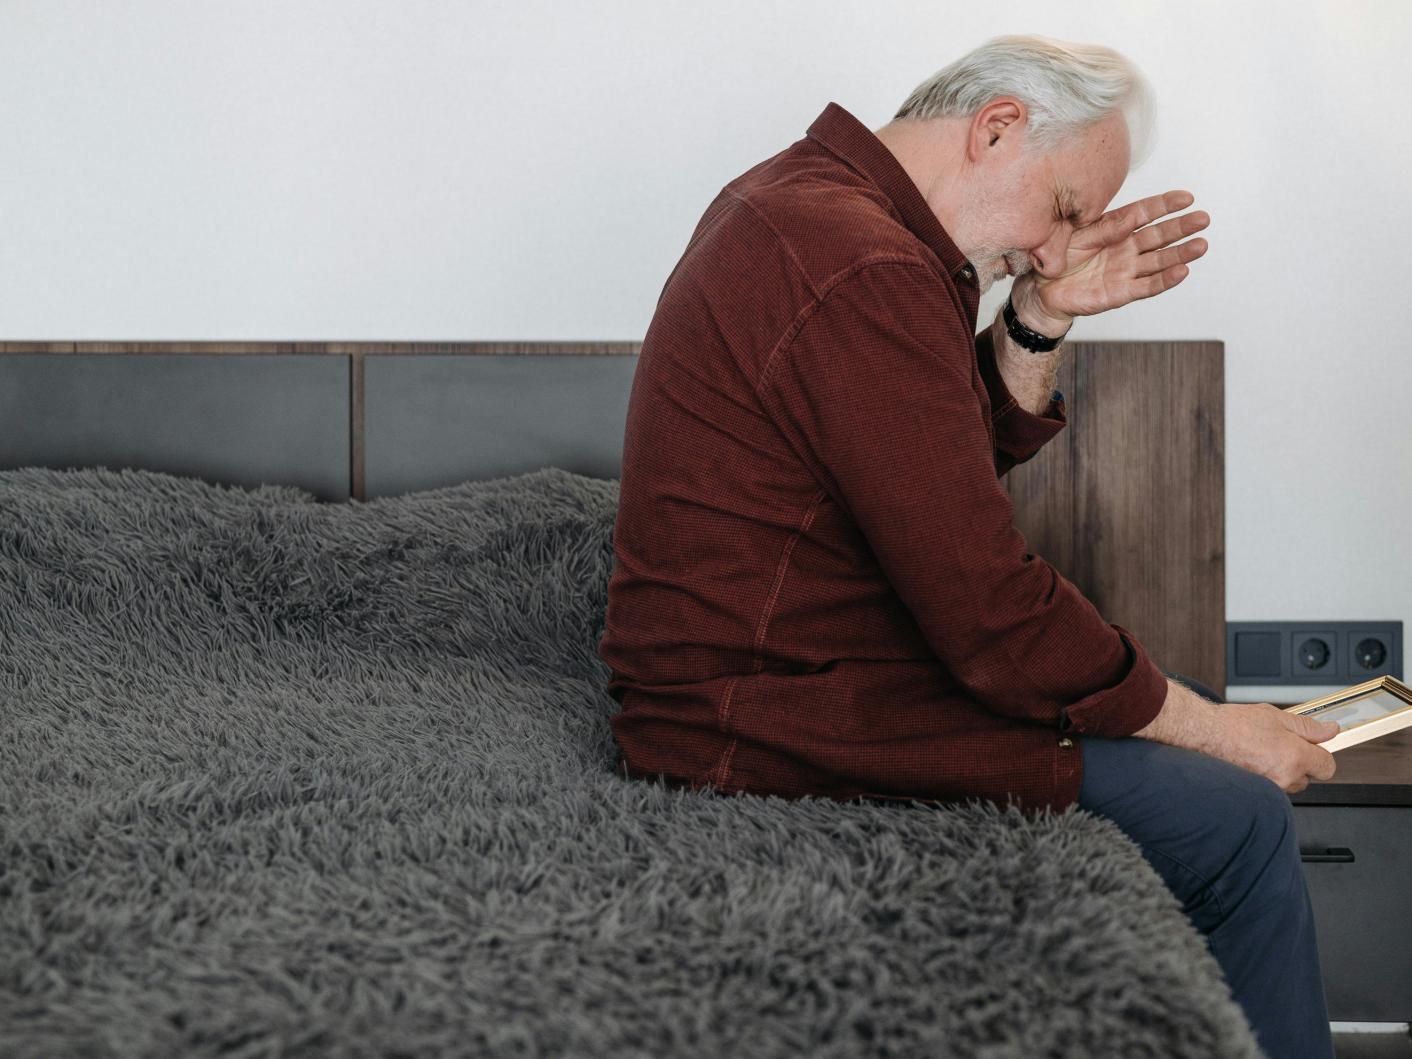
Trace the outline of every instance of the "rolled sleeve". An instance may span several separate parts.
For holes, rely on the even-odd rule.
[[[1120,635],[1128,654],[1127,674],[1116,684],[1102,689],[1062,708],[1059,725],[1060,731],[1066,734],[1084,734],[1107,738],[1129,737],[1152,722],[1163,707],[1168,690],[1167,679],[1140,644],[1127,629],[1113,624],[1113,629]]]
[[[1062,392],[1052,390],[1050,403],[1038,415],[1021,406],[1006,384],[998,367],[991,330],[988,326],[975,336],[976,361],[989,397],[995,440],[995,468],[997,477],[1002,477],[1013,467],[1030,459],[1068,423]]]
[[[973,353],[973,336],[937,274],[923,264],[888,262],[864,267],[830,288],[789,342],[771,356],[756,388],[763,406],[823,487],[856,522],[893,589],[911,613],[932,651],[972,698],[995,713],[1034,723],[1102,734],[1139,729],[1157,714],[1166,695],[1165,678],[1134,639],[1106,621],[1078,589],[1042,558],[1030,553],[1013,520],[1012,502],[998,476]],[[1014,422],[1022,430],[1027,413],[1019,412]]]

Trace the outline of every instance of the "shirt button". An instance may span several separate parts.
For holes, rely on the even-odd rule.
[[[1070,748],[1074,745],[1072,739],[1066,736],[1059,739],[1058,744],[1060,748]]]
[[[965,266],[960,270],[959,275],[966,280],[971,280],[974,276],[974,270],[969,266]]]

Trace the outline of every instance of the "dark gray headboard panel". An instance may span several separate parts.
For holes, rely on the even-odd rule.
[[[298,486],[325,500],[367,499],[497,477],[553,466],[596,477],[619,477],[626,411],[640,344],[624,342],[468,343],[171,342],[11,342],[0,342],[0,471],[24,466],[142,468],[236,485],[283,484]]]
[[[318,356],[136,354],[23,354],[0,356],[0,470],[26,466],[140,468],[237,485],[288,484],[299,485],[325,500],[347,500],[350,494],[350,370],[347,358]]]
[[[364,357],[365,497],[370,498],[514,474],[551,465],[598,478],[619,478],[627,406],[636,356],[532,355],[515,356],[371,355]]]

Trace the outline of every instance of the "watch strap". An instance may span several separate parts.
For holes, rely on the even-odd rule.
[[[1048,337],[1032,330],[1019,321],[1013,307],[1011,298],[1008,297],[1002,311],[1008,334],[1012,340],[1022,347],[1034,352],[1049,352],[1057,348],[1067,334],[1067,332],[1057,337]]]

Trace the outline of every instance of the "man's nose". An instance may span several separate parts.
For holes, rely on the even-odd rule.
[[[1065,266],[1068,246],[1072,231],[1067,223],[1060,223],[1045,243],[1031,251],[1030,255],[1033,266],[1038,273],[1047,279],[1056,277],[1062,273]]]

